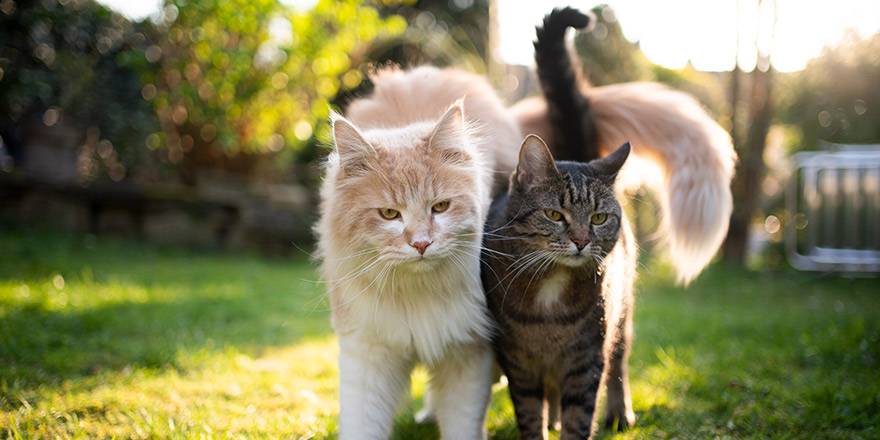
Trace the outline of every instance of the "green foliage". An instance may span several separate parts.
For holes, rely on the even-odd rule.
[[[340,91],[354,88],[363,80],[360,68],[375,41],[400,35],[407,28],[404,18],[391,14],[382,16],[375,5],[354,0],[321,0],[310,10],[297,9],[274,0],[244,1],[167,1],[159,17],[134,24],[91,0],[49,1],[4,1],[0,6],[0,134],[8,141],[21,137],[21,128],[30,124],[41,130],[58,123],[73,124],[84,141],[80,153],[80,170],[86,183],[107,172],[117,181],[130,174],[134,166],[146,163],[151,169],[137,174],[145,180],[165,180],[157,168],[181,168],[184,181],[192,180],[192,167],[231,168],[249,174],[258,174],[255,155],[242,155],[229,159],[237,153],[276,153],[292,146],[279,158],[294,161],[314,136],[326,128],[329,101]]]
[[[624,82],[654,79],[650,68],[651,64],[640,50],[638,44],[631,43],[624,36],[620,24],[617,20],[612,9],[606,5],[600,5],[592,10],[598,20],[590,33],[577,33],[575,40],[575,49],[583,65],[585,76],[592,85],[598,86]]]
[[[574,46],[582,65],[583,75],[592,85],[597,86],[636,81],[655,81],[692,94],[712,111],[720,119],[726,110],[726,102],[723,79],[720,75],[698,71],[689,65],[680,70],[669,69],[652,63],[640,50],[638,43],[631,43],[626,39],[611,7],[607,5],[600,5],[592,10],[598,20],[592,32],[576,34]]]
[[[84,181],[88,182],[108,172],[116,181],[125,176],[127,170],[143,161],[141,152],[144,138],[158,127],[156,116],[140,96],[139,66],[131,62],[131,54],[145,45],[145,37],[140,26],[94,2],[85,0],[57,1],[17,1],[7,0],[0,7],[0,134],[8,137],[7,142],[24,137],[22,130],[44,129],[48,126],[73,125],[80,133],[87,132],[86,147],[81,151],[79,164]]]
[[[336,434],[337,388],[336,348],[323,287],[306,259],[282,260],[211,255],[92,237],[5,227],[0,230],[4,251],[0,258],[0,380],[0,432],[8,438],[334,438]],[[880,379],[875,375],[880,352],[880,299],[875,279],[848,279],[791,272],[757,273],[717,264],[686,289],[671,286],[671,268],[648,261],[637,284],[634,345],[630,365],[637,426],[623,435],[601,431],[598,438],[633,439],[675,438],[686,439],[723,438],[851,439],[880,437]],[[418,368],[413,378],[413,400],[406,402],[395,422],[395,439],[438,439],[437,427],[416,425],[412,414],[421,407],[427,372]],[[518,438],[506,388],[496,384],[487,424],[492,439]]]
[[[338,1],[322,0],[310,11],[294,9],[272,0],[196,1],[179,0],[166,3],[163,21],[157,25],[154,45],[144,55],[155,64],[155,70],[145,73],[146,88],[162,124],[163,132],[156,135],[153,144],[158,147],[164,144],[174,152],[169,157],[178,161],[192,149],[218,149],[228,153],[245,153],[276,152],[287,146],[300,149],[312,136],[314,127],[322,127],[327,119],[328,101],[342,88],[353,88],[361,82],[360,64],[364,62],[364,53],[374,39],[398,35],[407,26],[399,16],[380,17],[376,7],[353,0]]]
[[[822,56],[811,61],[803,71],[788,75],[782,81],[783,87],[778,88],[780,96],[780,111],[777,117],[784,123],[793,125],[803,130],[802,143],[797,149],[813,149],[821,147],[818,142],[825,141],[837,143],[880,143],[880,126],[877,122],[880,109],[880,33],[866,40],[852,40],[838,47],[825,50]]]
[[[477,72],[485,72],[488,56],[489,0],[418,0],[401,4],[386,5],[383,9],[385,14],[395,14],[405,18],[408,24],[407,30],[399,39],[377,49],[370,57],[379,63],[390,62],[404,66],[415,66],[429,63],[438,66],[455,66]]]

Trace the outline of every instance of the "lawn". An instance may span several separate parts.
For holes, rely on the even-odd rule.
[[[166,248],[129,241],[3,226],[0,237],[0,436],[11,438],[159,438],[188,439],[213,438],[335,438],[336,346],[314,265],[305,257],[284,260]],[[880,437],[880,280],[856,279],[791,272],[757,273],[716,264],[686,289],[673,285],[669,268],[646,258],[637,285],[636,336],[630,366],[637,426],[623,435],[600,431],[599,438],[630,439],[677,438],[867,439]],[[396,422],[394,439],[438,439],[436,427],[415,425],[412,414],[420,407],[426,372],[416,370],[412,399],[406,402]],[[505,387],[497,386],[489,416],[490,438],[516,439],[514,419]]]

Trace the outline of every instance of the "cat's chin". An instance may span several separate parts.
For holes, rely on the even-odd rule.
[[[556,257],[555,260],[556,263],[570,268],[580,268],[592,266],[594,264],[594,260],[587,255],[583,254],[577,254],[573,255],[567,255]]]
[[[426,272],[435,269],[440,264],[443,259],[436,256],[427,257],[407,258],[398,260],[397,267],[414,272]]]

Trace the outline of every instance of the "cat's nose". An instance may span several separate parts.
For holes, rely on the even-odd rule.
[[[419,253],[423,255],[425,252],[428,246],[429,246],[433,243],[432,242],[426,241],[417,241],[410,244],[413,247],[417,249]]]
[[[583,250],[584,247],[590,243],[590,239],[580,239],[572,238],[571,240],[576,246],[578,250],[579,251]]]

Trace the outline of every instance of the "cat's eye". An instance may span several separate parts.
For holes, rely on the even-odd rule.
[[[561,220],[562,216],[560,212],[552,210],[545,210],[544,212],[548,219],[555,222]]]
[[[596,213],[591,216],[591,223],[595,225],[600,225],[604,223],[607,219],[607,214],[605,213]]]
[[[389,208],[380,208],[378,213],[382,216],[381,217],[387,220],[392,220],[400,217],[400,212],[397,210]]]
[[[432,212],[436,213],[440,213],[446,211],[449,207],[450,203],[447,199],[446,201],[442,201],[437,203],[432,206]]]

